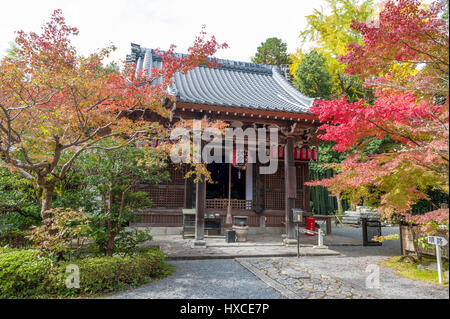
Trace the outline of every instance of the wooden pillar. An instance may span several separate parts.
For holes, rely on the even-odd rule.
[[[193,208],[193,202],[194,184],[192,178],[187,178],[186,180],[185,178],[184,195],[184,208],[191,209]]]
[[[306,163],[302,165],[304,165],[302,183],[302,189],[304,189],[304,207],[303,209],[307,212],[311,212],[311,208],[310,201],[311,201],[310,196],[310,190],[309,186],[307,186],[306,187],[305,182],[309,181],[309,163]]]
[[[302,188],[305,188],[306,190],[306,195],[305,193],[306,201],[305,211],[310,212],[311,210],[311,190],[308,185],[307,187],[305,184],[306,181],[309,181],[309,163],[306,163],[305,166],[305,176],[303,179],[303,183]]]
[[[205,220],[206,202],[206,181],[201,181],[196,183],[196,204],[195,227],[195,238],[194,243],[193,241],[194,246],[205,246],[204,235],[204,224]]]
[[[206,206],[206,186],[207,182],[205,180],[203,176],[202,179],[196,183],[196,202],[195,200],[196,205],[195,226],[195,238],[193,242],[193,247],[206,247],[206,243],[204,239],[204,229]],[[200,140],[200,145],[196,145],[195,140],[195,136],[198,132],[196,133],[194,128],[194,152],[197,151],[201,154],[205,143],[203,140]],[[199,146],[199,150],[195,149]]]
[[[286,234],[287,244],[290,244],[290,240],[295,240],[296,236],[295,231],[295,226],[293,220],[292,210],[295,206],[295,201],[297,193],[296,176],[296,170],[294,160],[294,141],[293,137],[287,137],[286,141],[285,152],[284,168],[285,168],[284,174],[285,182],[285,214]]]
[[[264,175],[259,173],[259,164],[255,163],[253,166],[253,208],[255,212],[259,214],[263,212],[265,208],[264,205],[264,195],[265,191],[264,186]]]

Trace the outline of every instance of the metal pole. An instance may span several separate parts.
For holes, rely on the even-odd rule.
[[[436,247],[436,253],[437,263],[437,267],[439,282],[441,284],[443,283],[442,272],[441,256],[440,251],[440,247],[439,245],[435,245]]]
[[[299,258],[300,254],[300,225],[301,224],[297,223],[297,258]]]

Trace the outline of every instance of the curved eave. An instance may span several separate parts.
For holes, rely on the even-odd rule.
[[[219,113],[225,116],[230,115],[237,115],[255,119],[261,118],[264,119],[273,119],[291,121],[309,121],[313,123],[320,122],[317,116],[313,113],[308,112],[304,113],[287,112],[272,110],[251,109],[226,105],[221,105],[197,103],[182,101],[177,101],[176,109],[186,111],[191,110],[207,114],[211,112]]]

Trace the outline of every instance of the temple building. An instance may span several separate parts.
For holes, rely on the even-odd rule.
[[[174,84],[170,91],[176,98],[176,102],[170,105],[172,112],[172,122],[181,119],[200,119],[206,117],[211,120],[218,119],[230,123],[231,127],[278,128],[280,133],[278,139],[279,144],[277,149],[278,169],[274,174],[261,174],[259,170],[260,162],[250,163],[242,167],[227,163],[212,163],[207,165],[215,184],[202,182],[195,184],[184,176],[185,172],[182,166],[170,165],[171,180],[165,184],[153,185],[141,185],[141,189],[147,192],[154,205],[145,212],[137,214],[135,225],[157,227],[183,227],[183,209],[195,209],[195,239],[203,240],[205,220],[209,218],[220,220],[222,229],[227,226],[226,221],[227,210],[230,205],[232,216],[246,216],[250,231],[286,233],[288,238],[295,236],[292,218],[292,208],[300,208],[307,212],[311,211],[309,189],[304,184],[309,175],[308,163],[318,158],[317,147],[319,140],[315,137],[320,124],[316,116],[308,111],[314,100],[301,94],[290,82],[288,69],[281,67],[217,59],[219,66],[215,67],[199,66],[186,74],[175,73]],[[136,63],[138,69],[150,70],[154,67],[162,67],[162,57],[154,50],[132,44],[132,53],[127,56],[127,61]]]

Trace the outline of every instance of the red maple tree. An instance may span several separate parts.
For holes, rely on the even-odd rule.
[[[386,1],[378,21],[352,24],[353,28],[363,35],[363,44],[349,44],[349,53],[340,59],[348,65],[346,71],[352,74],[359,74],[366,79],[365,84],[376,87],[374,104],[370,104],[363,100],[350,104],[344,99],[328,101],[317,101],[311,109],[325,124],[320,127],[325,131],[319,138],[336,142],[334,148],[341,152],[355,147],[355,152],[342,163],[331,165],[338,173],[334,178],[308,183],[312,186],[317,185],[327,186],[334,194],[342,194],[355,203],[363,202],[376,206],[387,215],[394,213],[405,214],[420,199],[427,199],[426,191],[436,189],[448,193],[449,162],[448,69],[448,23],[438,17],[443,7],[439,2],[426,6],[415,0]],[[365,156],[362,150],[371,137],[382,138],[387,136],[397,143],[386,153]],[[448,227],[448,209],[446,222]]]
[[[49,22],[44,24],[41,33],[19,31],[15,41],[16,45],[8,56],[0,60],[0,164],[20,173],[26,178],[34,182],[42,193],[41,216],[51,207],[52,197],[56,181],[63,180],[78,156],[86,150],[102,147],[100,142],[108,139],[114,142],[112,148],[118,148],[135,141],[143,133],[147,133],[150,129],[159,130],[157,123],[150,123],[144,120],[144,113],[152,112],[167,118],[170,112],[163,102],[174,98],[166,90],[171,84],[173,74],[178,71],[187,72],[201,63],[214,64],[214,60],[208,61],[206,58],[227,45],[218,43],[214,37],[207,38],[204,29],[196,39],[187,56],[180,58],[173,53],[174,45],[162,55],[164,63],[162,70],[154,70],[150,78],[146,69],[137,74],[135,65],[126,65],[123,69],[116,72],[109,72],[102,63],[115,48],[110,46],[87,56],[80,55],[72,45],[70,38],[79,34],[77,29],[67,25],[61,11],[55,10]],[[142,114],[142,116],[129,117],[132,114]],[[163,81],[153,81],[159,77]]]

